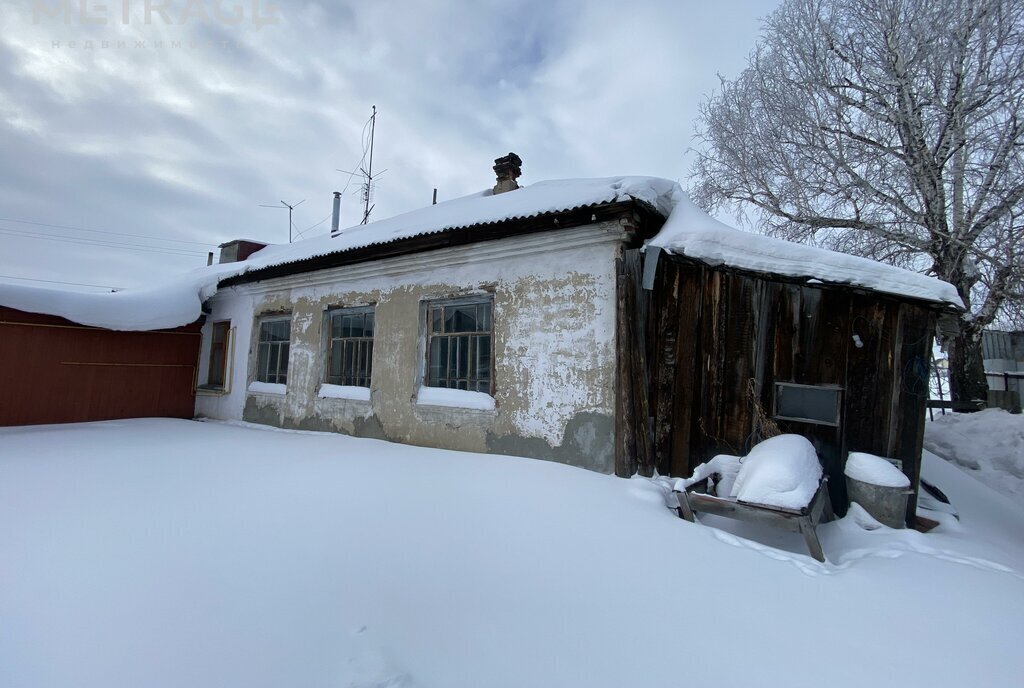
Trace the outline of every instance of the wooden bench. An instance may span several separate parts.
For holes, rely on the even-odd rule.
[[[831,519],[832,513],[827,487],[827,476],[823,476],[816,492],[808,506],[801,510],[797,510],[740,501],[734,498],[720,497],[707,493],[707,479],[694,484],[684,491],[673,490],[679,502],[678,515],[687,521],[695,522],[695,512],[701,512],[749,522],[760,523],[802,534],[812,557],[821,562],[826,560],[816,533],[816,527],[824,518]]]

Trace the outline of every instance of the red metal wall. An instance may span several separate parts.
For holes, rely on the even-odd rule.
[[[195,372],[200,344],[200,323],[171,330],[144,332],[122,332],[82,326],[58,317],[27,313],[0,306],[0,426],[88,421],[138,417],[194,417]]]

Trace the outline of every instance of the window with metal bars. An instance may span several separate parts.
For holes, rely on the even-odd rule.
[[[287,384],[287,377],[291,319],[289,315],[285,317],[265,318],[259,322],[259,337],[258,341],[256,381],[270,383]]]
[[[227,357],[230,327],[230,321],[213,322],[207,384],[207,386],[221,388],[225,386]]]
[[[326,383],[336,385],[370,387],[372,367],[373,342],[375,318],[373,307],[339,309],[328,311],[327,318],[329,337],[328,342]]]
[[[489,297],[451,301],[435,302],[427,304],[427,386],[492,393],[492,352],[493,324],[492,320],[493,300]]]

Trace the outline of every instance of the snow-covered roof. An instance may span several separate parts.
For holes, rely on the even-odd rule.
[[[710,265],[726,265],[734,268],[798,278],[816,279],[824,283],[841,284],[963,308],[963,303],[952,284],[929,276],[864,258],[736,229],[713,218],[696,205],[680,187],[675,188],[671,204],[672,210],[660,232],[649,243],[671,253],[690,257]]]
[[[359,225],[342,230],[339,237],[322,236],[289,244],[268,246],[247,260],[251,270],[281,265],[326,255],[457,229],[482,226],[621,201],[638,200],[647,203],[666,217],[671,210],[671,200],[675,183],[665,179],[650,177],[614,177],[608,178],[543,181],[495,196],[490,190],[440,203],[365,225]]]
[[[343,229],[339,237],[322,236],[289,244],[267,246],[244,261],[199,268],[152,287],[94,294],[0,283],[0,305],[25,311],[59,316],[78,323],[118,330],[143,330],[171,328],[194,322],[201,314],[202,303],[216,292],[219,281],[244,273],[328,255],[456,229],[470,228],[629,200],[643,201],[668,219],[651,243],[668,251],[717,265],[844,284],[961,307],[960,299],[952,285],[927,276],[860,258],[734,229],[702,212],[675,182],[657,177],[613,177],[539,182],[508,193],[494,195],[488,191],[448,201],[372,223]]]
[[[116,330],[139,331],[174,328],[195,322],[201,315],[203,302],[216,293],[219,279],[244,271],[244,263],[234,263],[198,268],[150,287],[109,292],[90,293],[59,289],[0,283],[0,305],[22,311],[58,316],[80,324]]]

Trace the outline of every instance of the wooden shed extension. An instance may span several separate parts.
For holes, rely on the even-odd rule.
[[[801,434],[814,442],[829,478],[830,495],[840,514],[848,507],[843,471],[848,451],[860,451],[900,459],[916,493],[918,487],[927,394],[928,367],[939,304],[901,298],[858,288],[823,284],[706,264],[682,256],[661,254],[651,290],[640,288],[641,258],[627,251],[620,270],[620,306],[634,313],[633,324],[620,317],[621,354],[620,379],[646,380],[646,396],[636,384],[620,406],[620,472],[657,470],[662,475],[689,476],[696,465],[720,453],[744,456],[774,421],[780,431]],[[778,383],[807,386],[838,399],[835,424],[780,418],[776,410]],[[916,499],[912,499],[907,514],[915,514]],[[630,453],[637,457],[635,466],[628,459]]]
[[[57,316],[30,313],[0,306],[0,359],[6,363],[0,369],[0,426],[91,421],[138,417],[167,417],[192,418],[194,414],[195,375],[200,343],[200,323],[168,330],[140,331],[118,331],[80,325]]]

